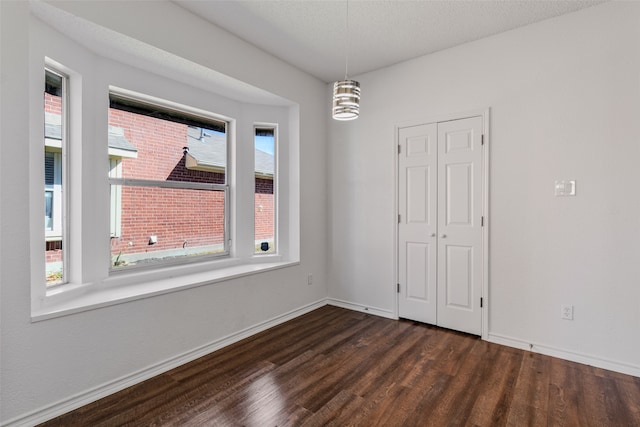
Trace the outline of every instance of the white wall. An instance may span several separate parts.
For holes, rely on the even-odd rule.
[[[52,3],[55,7],[87,20],[86,25],[99,25],[137,39],[153,47],[240,80],[235,83],[243,91],[247,83],[299,104],[300,153],[288,152],[300,158],[300,181],[293,184],[292,198],[300,197],[300,265],[35,323],[30,320],[30,298],[29,165],[29,49],[39,41],[30,28],[33,24],[28,2],[2,1],[0,5],[1,54],[0,201],[0,238],[1,382],[0,422],[32,423],[70,408],[85,398],[97,397],[105,391],[144,376],[163,363],[253,327],[323,301],[326,296],[326,186],[322,179],[326,166],[326,120],[325,85],[168,2],[84,2]],[[307,273],[314,273],[314,285],[307,286]]]
[[[407,121],[491,107],[490,182],[489,339],[540,351],[640,375],[640,191],[640,167],[640,2],[611,2],[356,77],[362,85],[361,117],[355,122],[331,123],[329,139],[329,231],[329,296],[334,299],[375,309],[392,316],[396,314],[394,264],[394,125]],[[553,197],[554,180],[577,179],[577,196],[570,199]],[[575,321],[560,320],[560,304],[574,304]]]

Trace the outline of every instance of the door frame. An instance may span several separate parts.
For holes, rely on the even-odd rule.
[[[483,301],[481,333],[481,338],[487,341],[489,330],[489,311],[490,307],[489,288],[489,230],[490,226],[489,203],[489,182],[490,134],[490,107],[458,113],[453,113],[427,117],[398,122],[394,127],[393,153],[394,159],[393,167],[394,179],[394,205],[393,228],[394,244],[393,242],[394,262],[393,272],[395,280],[392,289],[394,301],[394,318],[399,319],[399,295],[397,291],[397,286],[399,275],[399,255],[398,240],[399,190],[398,167],[399,155],[398,150],[399,142],[399,130],[402,128],[426,124],[464,119],[481,115],[483,123],[484,147],[482,165],[483,169],[482,178],[482,205],[484,220],[484,224],[482,232],[482,248],[483,254],[482,271],[482,295]]]

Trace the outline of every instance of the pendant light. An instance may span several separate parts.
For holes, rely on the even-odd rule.
[[[346,33],[345,72],[345,76],[344,80],[334,82],[333,95],[333,100],[332,115],[333,119],[342,121],[353,120],[359,117],[360,87],[359,82],[348,79],[348,65],[349,43],[349,1],[347,0],[346,13]]]

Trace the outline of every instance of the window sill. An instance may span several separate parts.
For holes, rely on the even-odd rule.
[[[171,270],[162,279],[150,280],[126,285],[120,285],[121,280],[109,278],[101,284],[68,285],[51,291],[38,307],[32,310],[31,321],[36,322],[137,300],[230,280],[241,277],[292,266],[300,263],[296,261],[277,261],[271,262],[247,263],[188,274],[172,276]]]

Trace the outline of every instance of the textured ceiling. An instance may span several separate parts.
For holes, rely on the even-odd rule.
[[[603,0],[556,0],[552,1],[536,0],[517,1],[513,0],[419,1],[389,0],[385,1],[349,0],[349,41],[347,45],[347,1],[305,0],[240,0],[234,1],[172,0],[177,4],[281,59],[327,82],[343,78],[345,71],[345,53],[349,49],[349,75],[356,75],[495,34],[601,3]]]

